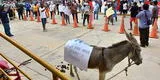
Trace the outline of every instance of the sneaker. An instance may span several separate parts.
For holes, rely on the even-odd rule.
[[[13,37],[15,35],[10,34],[12,35],[8,35],[9,37]]]

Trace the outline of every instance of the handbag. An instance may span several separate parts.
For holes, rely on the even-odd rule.
[[[152,21],[147,17],[146,12],[145,10],[145,16],[147,20],[147,25],[151,25],[152,23]]]

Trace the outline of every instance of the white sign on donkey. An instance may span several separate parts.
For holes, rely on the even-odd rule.
[[[89,59],[92,51],[93,49],[93,47],[92,47],[83,41],[79,39],[72,39],[74,40],[69,40],[66,44],[64,50],[64,60],[81,69],[82,70],[83,70],[87,71]]]

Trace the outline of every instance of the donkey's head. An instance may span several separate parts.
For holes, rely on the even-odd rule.
[[[130,60],[131,58],[132,62],[133,60],[135,64],[138,65],[142,63],[141,51],[141,47],[139,45],[137,41],[132,34],[132,33],[129,34],[125,31],[126,36],[131,44],[132,48],[131,47],[131,51],[128,56]]]

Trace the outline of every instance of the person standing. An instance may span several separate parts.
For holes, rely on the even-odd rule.
[[[78,15],[77,8],[77,4],[75,0],[73,3],[72,2],[70,8],[72,15],[74,21],[74,15],[76,18],[77,23],[79,23],[78,20]]]
[[[47,31],[46,28],[46,17],[47,19],[46,11],[46,7],[45,9],[44,4],[41,4],[40,8],[39,9],[41,19],[43,28],[43,31],[46,32]]]
[[[131,14],[130,21],[130,29],[128,30],[132,30],[132,22],[134,21],[135,24],[136,22],[136,16],[138,13],[139,9],[136,2],[134,2],[133,5],[130,10]]]
[[[23,9],[23,4],[20,4],[20,2],[17,6],[17,10],[19,18],[20,21],[22,19],[23,21],[23,13],[24,7]]]
[[[124,18],[126,15],[128,10],[128,6],[127,2],[124,1],[123,6],[123,12]]]
[[[98,0],[99,8],[100,13],[101,12],[102,2],[102,0]]]
[[[84,3],[84,15],[83,22],[83,26],[85,26],[85,21],[87,18],[87,22],[89,25],[89,21],[90,11],[90,7],[88,3],[86,3],[88,2]]]
[[[150,2],[149,9],[152,14],[153,7],[154,9],[153,2]]]
[[[56,6],[57,15],[59,15],[59,3],[57,3]],[[55,13],[56,15],[56,12]]]
[[[52,2],[49,6],[49,7],[51,18],[52,19],[53,12],[55,15],[55,6],[57,6],[53,3]]]
[[[33,6],[33,13],[35,17],[36,20],[38,15],[36,14],[40,14],[38,12],[38,8],[39,8],[37,4],[36,2]]]
[[[60,4],[59,7],[59,11],[61,18],[62,16],[65,17],[64,14],[65,5],[64,4]]]
[[[99,5],[96,1],[94,7],[94,19],[98,20],[99,7]]]
[[[6,12],[4,7],[5,6],[3,6],[0,11],[0,18],[2,22],[4,29],[6,35],[10,37],[14,36],[10,31],[9,19],[7,14],[8,14],[9,9],[10,11],[10,6]]]
[[[27,18],[28,16],[28,12],[30,16],[30,10],[31,12],[30,8],[31,10],[31,4],[27,2],[26,4],[25,2],[26,14]]]
[[[71,12],[69,8],[69,6],[70,5],[66,4],[64,11],[66,22],[66,23],[70,24],[70,18]]]
[[[140,46],[143,47],[150,45],[149,44],[149,26],[151,25],[148,25],[147,21],[151,19],[151,15],[152,15],[150,11],[149,10],[149,5],[148,4],[144,4],[143,7],[143,11],[140,11],[137,15],[136,17],[139,18],[139,24],[140,38]]]
[[[152,26],[154,23],[155,19],[158,19],[158,15],[159,9],[157,5],[158,3],[159,2],[155,1],[153,3],[154,8],[153,6],[152,13]]]

